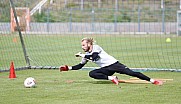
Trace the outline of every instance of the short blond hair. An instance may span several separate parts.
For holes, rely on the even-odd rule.
[[[93,38],[90,38],[86,37],[82,39],[81,42],[82,42],[86,40],[88,44],[89,42],[91,45],[95,44],[95,42]]]

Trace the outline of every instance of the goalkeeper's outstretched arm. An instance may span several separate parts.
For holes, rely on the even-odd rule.
[[[78,70],[82,68],[86,63],[79,63],[79,64],[72,66],[65,65],[61,66],[60,67],[60,71],[64,71],[73,70]]]
[[[85,64],[83,64],[79,63],[79,64],[72,66],[68,66],[66,65],[60,66],[60,71],[64,71],[73,70],[78,70],[82,68]]]
[[[78,70],[82,68],[85,64],[82,64],[80,63],[71,67],[71,70]]]

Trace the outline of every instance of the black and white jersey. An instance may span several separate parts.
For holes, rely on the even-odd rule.
[[[99,58],[97,60],[93,61],[92,62],[96,63],[98,66],[103,67],[108,66],[118,61],[119,60],[117,60],[112,56],[111,56],[104,51],[99,45],[93,45],[93,47],[92,52],[86,52],[85,55],[91,55],[96,52],[97,54],[98,52]],[[86,64],[88,61],[88,59],[84,58],[81,59],[83,60],[79,63],[84,64]]]

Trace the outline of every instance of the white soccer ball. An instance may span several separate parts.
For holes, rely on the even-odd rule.
[[[27,77],[29,78],[26,78],[24,82],[24,86],[27,88],[30,88],[35,87],[36,83],[35,79],[31,77]]]

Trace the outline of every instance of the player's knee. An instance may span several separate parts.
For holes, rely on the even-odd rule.
[[[94,71],[90,71],[89,74],[89,75],[91,78],[95,78],[95,72]]]

